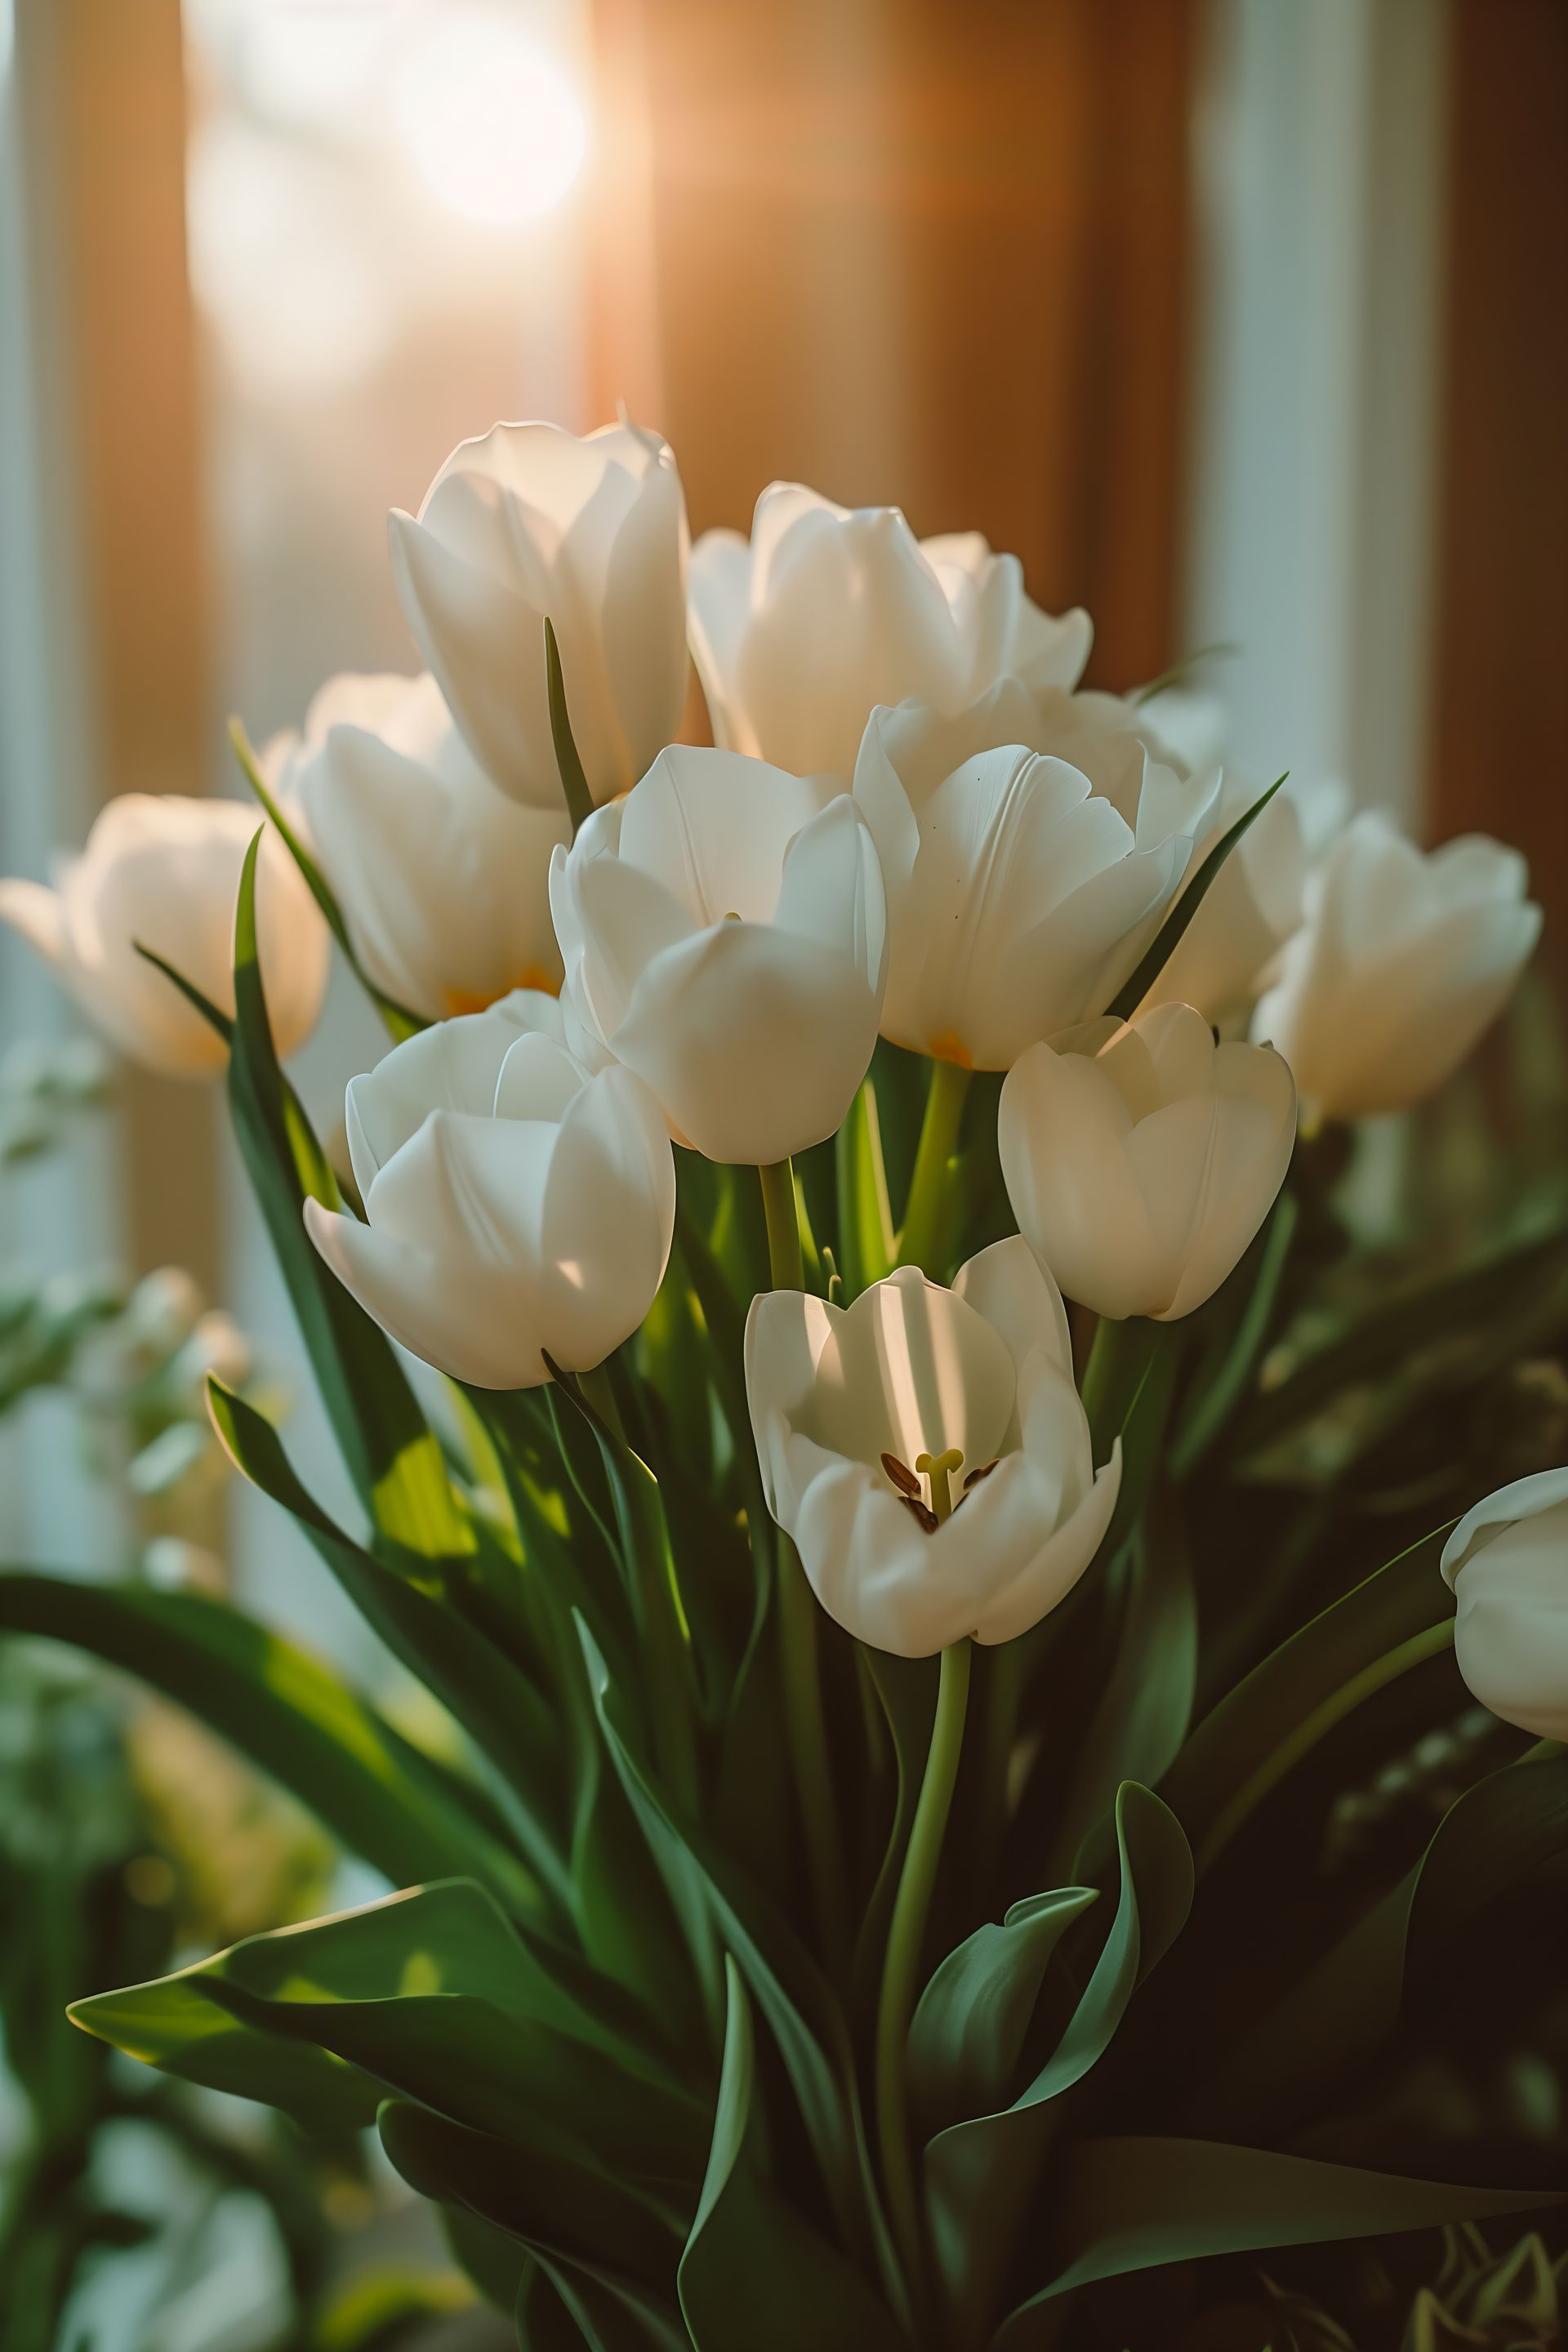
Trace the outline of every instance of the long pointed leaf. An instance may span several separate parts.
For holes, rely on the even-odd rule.
[[[522,1916],[542,1915],[540,1888],[500,1838],[484,1830],[442,1769],[415,1749],[307,1652],[224,1602],[143,1588],[89,1585],[21,1570],[0,1573],[0,1631],[66,1641],[140,1678],[197,1717],[305,1804],[342,1843],[400,1885],[465,1870],[491,1888],[507,1908]]]

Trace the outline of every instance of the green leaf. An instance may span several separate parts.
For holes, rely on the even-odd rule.
[[[1201,2087],[1194,2119],[1226,2137],[1295,2126],[1327,2110],[1375,2055],[1407,2010],[1441,2005],[1460,1990],[1468,2001],[1482,1996],[1491,1969],[1502,1992],[1513,1960],[1505,1939],[1494,1939],[1482,1958],[1476,1953],[1475,1930],[1501,1895],[1568,1849],[1568,1755],[1530,1756],[1489,1776],[1455,1801],[1414,1867],[1317,1961],[1234,2047]]]
[[[1158,1785],[1180,1750],[1190,1724],[1198,1661],[1198,1621],[1192,1563],[1177,1503],[1168,1487],[1157,1491],[1140,1534],[1114,1563],[1108,1582],[1108,1603],[1118,1622],[1117,1652],[1107,1681],[1080,1739],[1061,1818],[1053,1866],[1079,1876],[1098,1866],[1110,1848],[1110,1818],[1122,1781]]]
[[[132,942],[135,952],[163,973],[213,1030],[227,1044],[232,1038],[234,1024],[232,1018],[202,992],[197,985],[163,957],[137,940]]]
[[[1191,2139],[1126,2137],[1089,2141],[1071,2152],[1052,2231],[1066,2266],[1051,2284],[1012,2314],[993,2339],[993,2352],[1023,2352],[1049,2339],[1034,2330],[1047,2303],[1092,2281],[1205,2256],[1372,2236],[1524,2210],[1564,2201],[1553,2191],[1464,2187],[1341,2166],[1261,2149]]]
[[[594,800],[574,740],[570,719],[558,643],[552,621],[547,614],[543,623],[548,707],[554,755],[574,837],[594,810]]]
[[[545,1696],[479,1632],[441,1597],[386,1567],[341,1531],[300,1483],[272,1425],[241,1397],[209,1377],[209,1404],[219,1437],[242,1475],[293,1515],[362,1614],[402,1663],[442,1701],[499,1772],[508,1825],[523,1844],[531,1864],[557,1904],[570,1909],[571,1889],[549,1818],[559,1795],[560,1748],[552,1711]]]
[[[308,2050],[338,2062],[332,2080],[347,2091],[352,2074],[361,2121],[374,2115],[379,2095],[389,2091],[529,2152],[540,2163],[606,2159],[620,2177],[695,2186],[701,2162],[704,2112],[694,2095],[658,2075],[640,2049],[581,2004],[473,1882],[450,1879],[302,1927],[247,1938],[225,1952],[154,1983],[91,1998],[72,2009],[77,2021],[166,2068],[202,2081],[215,2046],[231,2075],[242,2060],[255,2068],[255,2096],[268,2097],[272,2064],[288,2065]],[[238,2028],[238,2038],[212,2029],[215,2008]]]
[[[1458,1332],[1488,1330],[1518,1307],[1560,1293],[1568,1279],[1568,1233],[1559,1229],[1493,1257],[1361,1319],[1338,1339],[1310,1354],[1291,1374],[1254,1400],[1231,1425],[1226,1444],[1234,1461],[1256,1454],[1313,1418],[1346,1389],[1396,1374],[1420,1349]]]
[[[910,1660],[862,1645],[858,1654],[885,1718],[892,1747],[896,1778],[893,1811],[880,1864],[864,1911],[854,1954],[853,1975],[856,2013],[868,2020],[875,2014],[887,1938],[904,1857],[923,1778],[935,1716],[940,1665],[935,1658]]]
[[[376,2116],[382,2142],[394,2167],[421,2195],[467,2211],[515,2239],[537,2257],[560,2293],[563,2283],[606,2294],[612,2314],[621,2303],[644,2327],[661,2312],[664,2284],[673,2275],[682,2233],[658,2203],[588,2161],[519,2162],[508,2143],[396,2098],[384,2101]],[[680,2336],[625,2336],[623,2343],[683,2346]]]
[[[1227,858],[1286,782],[1284,772],[1243,814],[1207,855],[1190,881],[1185,884],[1148,950],[1107,1010],[1123,1022],[1131,1017],[1158,979]]]
[[[1063,1934],[1098,1898],[1094,1888],[1068,1887],[1026,1898],[1009,1907],[1002,1923],[986,1922],[944,1958],[924,1989],[912,2021],[908,2058],[913,2107],[921,2128],[929,2134],[994,2109],[1007,2098],[1047,1966]]]
[[[1245,1274],[1247,1283],[1241,1312],[1226,1333],[1224,1349],[1215,1364],[1201,1366],[1193,1382],[1194,1396],[1171,1444],[1170,1465],[1173,1477],[1184,1479],[1202,1459],[1238,1405],[1269,1329],[1300,1213],[1297,1196],[1287,1190],[1280,1194],[1255,1254],[1250,1250],[1215,1298],[1215,1307],[1226,1307],[1229,1285]]]
[[[872,2237],[879,2264],[889,2259],[872,2180],[849,2039],[841,2011],[793,1929],[753,1888],[742,1886],[733,1864],[689,1827],[679,1827],[644,1773],[616,1722],[616,1697],[585,1627],[581,1632],[600,1720],[619,1775],[679,1909],[689,1918],[696,1903],[735,1959],[775,2039],[842,2237],[859,2252]],[[694,1920],[693,1961],[706,1979],[712,1946],[697,1941]]]
[[[1436,1570],[1436,1550],[1447,1528],[1440,1528],[1410,1547],[1287,1640],[1229,1692],[1198,1726],[1161,1787],[1201,1855],[1217,1852],[1237,1817],[1237,1804],[1256,1775],[1269,1771],[1292,1731],[1342,1703],[1360,1675],[1451,1617],[1452,1600]]]
[[[224,1602],[138,1587],[90,1585],[16,1570],[0,1574],[0,1631],[63,1640],[134,1675],[197,1717],[302,1801],[342,1843],[398,1884],[464,1870],[479,1879],[519,1916],[540,1916],[544,1908],[539,1888],[497,1834],[486,1829],[471,1810],[479,1792],[461,1790],[449,1774],[406,1742],[310,1654]]]
[[[229,1096],[240,1145],[338,1441],[366,1509],[390,1541],[430,1559],[454,1557],[474,1549],[474,1536],[456,1505],[435,1438],[387,1339],[325,1265],[304,1231],[302,1210],[308,1197],[334,1211],[342,1205],[329,1163],[277,1063],[258,957],[254,892],[259,829],[245,859],[237,909],[234,980],[237,1008],[228,1074]]]
[[[1181,1931],[1190,1908],[1194,1881],[1191,1855],[1177,1819],[1152,1792],[1130,1782],[1119,1793],[1115,1820],[1121,1888],[1117,1910],[1092,1973],[1052,2056],[1018,2099],[1005,2109],[947,2127],[926,2148],[926,2187],[936,2256],[955,2308],[984,2308],[994,2290],[1013,2235],[1036,2184],[1053,2121],[1051,2105],[1088,2074],[1114,2038],[1135,1990]]]
[[[395,1041],[400,1042],[429,1025],[424,1018],[397,1003],[372,982],[363,967],[337,898],[315,858],[290,823],[262,776],[257,758],[242,723],[236,717],[229,721],[229,739],[247,784],[289,852],[355,975],[382,1016]]]
[[[863,2276],[770,2189],[761,2168],[752,2106],[755,2091],[755,2053],[749,2005],[737,1964],[726,1956],[727,2017],[723,2062],[706,2176],[678,2273],[681,2308],[696,2352],[727,2352],[744,2343],[748,2352],[796,2352],[806,2343],[816,2352],[900,2352],[906,2342],[889,2310]]]
[[[869,1076],[863,1082],[837,1134],[835,1148],[838,1208],[837,1234],[839,1270],[844,1279],[846,1304],[891,1271],[897,1249],[879,1119],[876,1089]]]

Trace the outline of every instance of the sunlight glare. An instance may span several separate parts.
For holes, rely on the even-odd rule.
[[[500,18],[476,14],[447,18],[410,47],[400,69],[395,100],[398,126],[410,156],[431,188],[455,213],[473,221],[495,225],[514,224],[547,213],[562,199],[579,173],[587,143],[583,108],[566,79],[525,37]]]

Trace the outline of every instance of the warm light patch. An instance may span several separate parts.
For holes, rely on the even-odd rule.
[[[972,1069],[973,1066],[972,1055],[954,1032],[947,1031],[931,1041],[927,1049],[931,1057],[952,1064],[963,1069]]]
[[[492,993],[452,988],[444,992],[443,999],[447,1018],[480,1013],[515,991],[530,991],[558,997],[562,982],[540,966],[532,965]]]
[[[501,226],[538,217],[558,204],[578,174],[586,149],[586,124],[580,101],[563,74],[505,18],[483,12],[454,11],[411,45],[398,73],[395,100],[397,126],[409,155],[430,187],[455,213],[472,221]]]

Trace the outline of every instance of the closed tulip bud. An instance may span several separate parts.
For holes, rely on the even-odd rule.
[[[932,1655],[963,1636],[998,1644],[1026,1632],[1060,1601],[1093,1559],[1113,1514],[1121,1479],[1120,1440],[1109,1464],[1095,1475],[1087,1421],[1072,1379],[1067,1322],[1059,1294],[1023,1242],[1014,1237],[979,1253],[946,1290],[910,1267],[870,1286],[847,1310],[793,1290],[756,1297],[744,1338],[748,1401],[770,1512],[795,1542],[806,1576],[829,1615],[870,1646],[904,1656]]]
[[[559,644],[574,737],[595,801],[626,791],[681,725],[688,667],[685,624],[687,530],[683,493],[671,452],[658,436],[626,423],[578,438],[550,424],[498,425],[487,436],[462,443],[438,472],[416,519],[395,509],[389,522],[394,577],[410,627],[477,761],[494,782],[512,798],[556,814],[563,804],[549,718],[542,625],[550,617]]]
[[[662,1104],[674,1139],[719,1161],[773,1163],[827,1138],[841,1125],[874,1051],[885,971],[885,908],[876,851],[852,801],[826,777],[799,778],[724,751],[670,747],[623,803],[596,811],[552,866],[552,904],[566,964],[565,1009],[582,1027],[586,1053],[612,1055],[643,1077]]]
[[[1406,1108],[1445,1083],[1500,1011],[1540,934],[1542,909],[1526,900],[1527,867],[1520,855],[1482,835],[1465,836],[1426,855],[1374,813],[1363,813],[1342,832],[1324,864],[1306,925],[1284,950],[1279,980],[1257,1005],[1251,1034],[1276,1045],[1291,1066],[1304,1107],[1313,1119],[1352,1119]]]
[[[977,1068],[1006,1068],[1036,1040],[1100,1014],[1131,971],[1187,869],[1195,834],[1206,824],[1218,773],[1190,780],[1152,755],[1142,737],[1107,715],[1125,706],[1006,678],[951,716],[914,700],[871,713],[857,761],[853,792],[877,843],[889,902],[889,966],[882,1032],[908,1048]]]
[[[1289,1069],[1276,1053],[1239,1043],[1216,1045],[1207,1023],[1190,1006],[1163,1005],[1085,1037],[1083,1052],[1037,1045],[1020,1059],[1003,1084],[997,1137],[1004,1176],[1019,1229],[1068,1296],[1105,1317],[1177,1320],[1203,1304],[1230,1272],[1260,1226],[1284,1180],[1295,1139],[1295,1097]]]
[[[1463,1518],[1445,1544],[1440,1570],[1456,1595],[1455,1648],[1460,1674],[1476,1698],[1497,1717],[1543,1739],[1568,1741],[1568,1466],[1523,1478],[1488,1496]]]
[[[830,772],[848,778],[870,709],[915,696],[945,713],[961,709],[1002,676],[1015,675],[1032,686],[1075,684],[1087,661],[1093,631],[1081,609],[1053,618],[1028,600],[1016,558],[994,554],[980,534],[955,534],[917,542],[900,510],[891,507],[847,510],[800,485],[774,483],[758,499],[750,542],[733,530],[710,530],[696,544],[691,562],[691,645],[720,745],[763,757],[794,772]]]
[[[342,677],[330,680],[311,703],[302,738],[279,738],[265,755],[271,778],[310,844],[343,912],[357,955],[370,981],[394,999],[429,1020],[478,1011],[516,988],[558,991],[562,966],[549,910],[548,878],[552,848],[570,834],[565,814],[521,805],[495,790],[462,742],[432,676]]]
[[[23,880],[0,881],[0,915],[46,957],[87,1016],[130,1057],[162,1075],[206,1076],[226,1066],[227,1047],[169,979],[136,951],[139,944],[156,951],[226,1013],[234,1012],[232,973],[235,914],[244,858],[261,821],[255,808],[225,801],[126,793],[108,803],[95,821],[81,856],[63,865],[55,889]],[[259,962],[277,1049],[286,1055],[308,1035],[318,1017],[327,981],[330,942],[323,919],[285,846],[268,825],[258,857],[257,902]]]
[[[520,992],[481,1013],[452,1020],[414,1035],[348,1087],[347,1128],[351,1159],[368,1222],[307,1202],[305,1221],[316,1248],[355,1298],[392,1338],[439,1370],[484,1389],[538,1386],[549,1376],[544,1353],[571,1371],[595,1367],[643,1322],[668,1264],[676,1204],[672,1153],[657,1103],[632,1073],[615,1066],[591,1077],[565,1049],[559,1004],[547,995]]]

